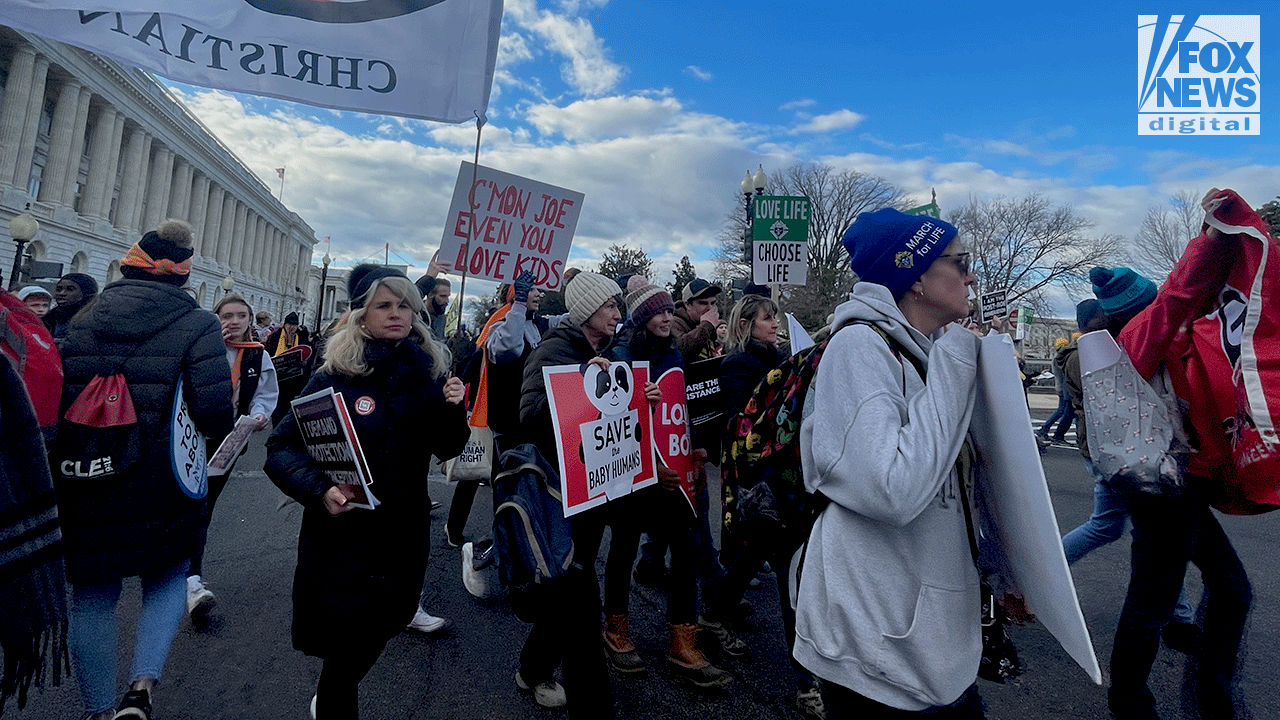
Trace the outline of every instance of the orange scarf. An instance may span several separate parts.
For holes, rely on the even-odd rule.
[[[189,275],[192,264],[191,257],[179,263],[167,259],[155,260],[136,243],[128,250],[120,265],[138,268],[153,275]]]
[[[506,297],[507,302],[495,312],[485,325],[476,341],[476,345],[484,354],[481,367],[476,396],[475,404],[469,422],[472,427],[488,427],[488,383],[489,365],[486,344],[492,327],[505,318],[513,307],[514,289],[509,287]]]
[[[236,341],[232,340],[225,343],[227,347],[236,348],[237,352],[233,363],[231,367],[231,376],[233,384],[233,403],[238,403],[238,394],[242,359],[246,349],[253,348],[262,348],[263,344],[253,341]]]
[[[276,349],[271,353],[273,357],[279,355],[287,350],[291,349],[297,345],[297,340],[298,334],[296,329],[293,334],[293,342],[288,341],[290,333],[286,330],[281,328],[279,337]]]

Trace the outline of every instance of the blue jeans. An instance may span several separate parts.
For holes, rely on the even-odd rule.
[[[100,713],[114,709],[116,699],[117,629],[115,610],[121,593],[122,579],[92,584],[74,584],[72,588],[69,629],[69,643],[85,711],[89,713]],[[185,611],[187,561],[159,573],[142,576],[142,603],[135,644],[131,678],[135,680],[149,678],[158,681],[180,621]]]
[[[1059,403],[1056,409],[1040,428],[1039,433],[1044,437],[1048,437],[1053,426],[1057,421],[1058,427],[1054,436],[1060,439],[1064,437],[1066,432],[1070,430],[1072,423],[1077,419],[1074,407],[1070,402],[1068,395],[1059,395]]]
[[[1095,502],[1092,516],[1083,524],[1063,536],[1064,553],[1070,566],[1094,550],[1117,540],[1123,535],[1129,512],[1124,496],[1112,490],[1103,480],[1101,474],[1090,460],[1085,460],[1086,467],[1095,480],[1094,492]],[[1176,621],[1188,623],[1194,622],[1194,612],[1183,590],[1179,594],[1172,616]]]

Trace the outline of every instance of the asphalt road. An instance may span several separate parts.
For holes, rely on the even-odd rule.
[[[192,720],[210,718],[305,718],[321,664],[291,649],[289,634],[291,586],[301,509],[295,504],[279,508],[282,496],[259,470],[237,470],[218,504],[206,555],[206,580],[220,601],[210,627],[198,632],[184,619],[154,700],[158,720]],[[435,640],[407,634],[394,638],[360,689],[363,718],[537,719],[563,717],[563,712],[544,710],[514,687],[518,650],[528,629],[499,601],[477,602],[460,586],[459,553],[443,544],[443,523],[452,489],[434,476],[432,494],[446,504],[423,528],[423,542],[432,542],[428,610],[457,622],[452,636]],[[632,596],[632,633],[651,671],[635,679],[613,676],[613,686],[620,718],[754,718],[797,718],[772,577],[748,595],[758,610],[741,628],[752,649],[745,659],[716,661],[737,678],[726,690],[708,695],[677,686],[663,666],[666,638],[661,594],[636,586]],[[1107,716],[1104,688],[1094,685],[1041,626],[1032,625],[1011,630],[1026,672],[1005,686],[979,681],[990,719],[1022,720],[1029,718],[1093,719]],[[1280,663],[1280,589],[1266,557],[1274,552],[1280,512],[1260,517],[1222,519],[1254,582],[1255,602],[1242,669],[1241,696],[1257,718],[1280,718],[1280,700],[1272,690]],[[1073,568],[1079,596],[1104,673],[1128,577],[1128,537],[1089,556]],[[1092,505],[1092,487],[1076,450],[1054,447],[1045,452],[1044,462],[1061,529],[1066,531],[1088,518]],[[1182,707],[1182,679],[1187,657],[1163,647],[1151,676],[1162,718],[1196,718]],[[7,708],[17,718],[79,718],[79,699],[74,679],[34,694],[25,711]],[[483,537],[491,497],[484,489],[478,495],[467,537]],[[137,581],[128,581],[119,616],[131,628],[138,610]],[[264,456],[260,436],[238,467],[260,469]],[[334,632],[358,631],[360,617],[334,618]],[[1188,589],[1193,602],[1200,597],[1199,573],[1189,571]],[[121,658],[129,658],[132,636],[122,632]],[[127,661],[122,660],[120,686],[124,688]]]

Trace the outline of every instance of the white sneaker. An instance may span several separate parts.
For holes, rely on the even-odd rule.
[[[314,695],[310,702],[309,709],[310,716],[311,720],[317,720],[317,701],[318,695]]]
[[[533,692],[534,701],[541,706],[548,708],[561,708],[567,704],[567,698],[564,689],[560,684],[550,680],[530,688],[517,670],[515,678],[517,686],[520,690]]]
[[[462,545],[461,554],[461,561],[462,579],[465,589],[474,597],[478,599],[485,599],[490,596],[491,590],[487,576],[481,571],[474,570],[475,545],[471,542],[467,542]]]
[[[216,598],[212,592],[205,587],[200,576],[192,576],[187,578],[187,592],[186,605],[188,613],[194,622],[200,622],[205,620],[216,605]]]
[[[440,635],[452,628],[453,623],[445,618],[434,616],[419,608],[411,621],[407,627],[407,630],[428,635]]]

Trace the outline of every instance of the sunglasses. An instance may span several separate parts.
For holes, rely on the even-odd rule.
[[[970,257],[972,253],[966,252],[961,253],[939,255],[939,259],[946,258],[953,259],[955,264],[962,275],[966,275],[970,272],[971,264]]]

